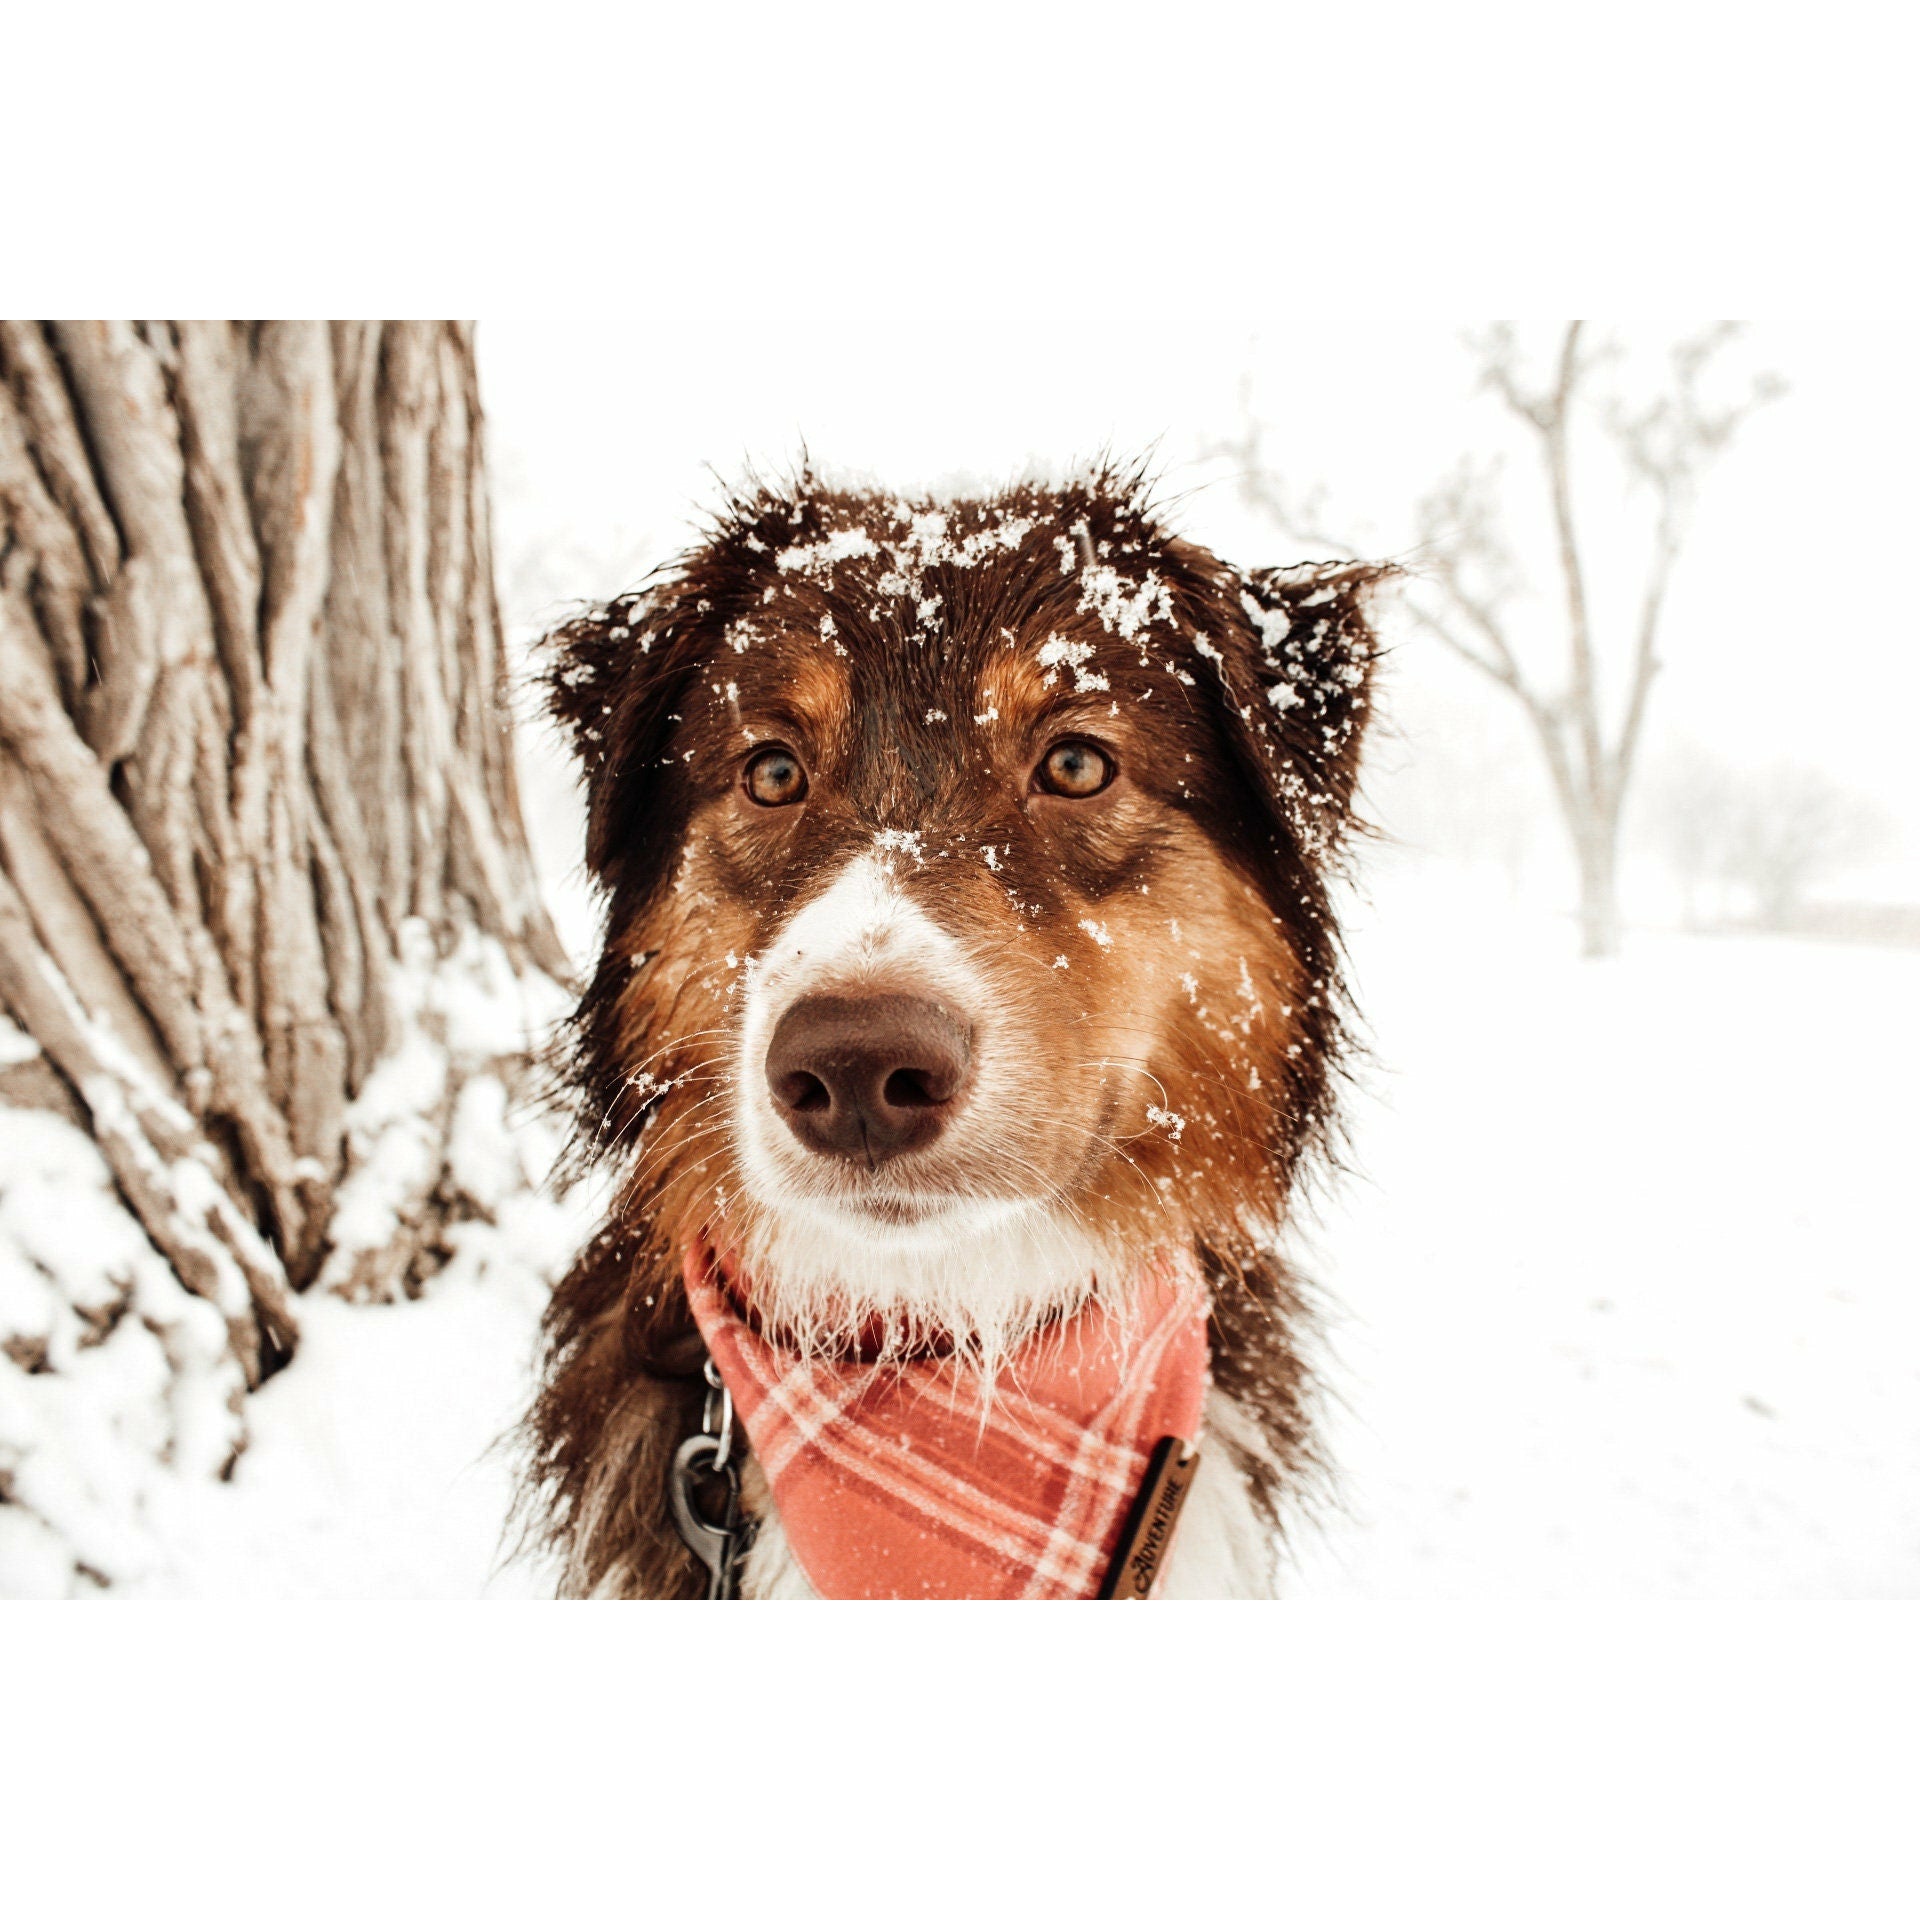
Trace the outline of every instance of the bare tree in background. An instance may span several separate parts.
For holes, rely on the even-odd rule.
[[[1651,493],[1654,508],[1651,550],[1631,631],[1611,650],[1594,631],[1572,471],[1573,428],[1606,352],[1583,349],[1584,322],[1568,323],[1551,378],[1530,381],[1511,328],[1497,326],[1473,341],[1483,387],[1494,392],[1535,441],[1550,508],[1565,624],[1556,666],[1544,669],[1528,655],[1516,606],[1526,583],[1504,528],[1494,469],[1468,460],[1421,501],[1417,514],[1418,557],[1404,595],[1412,620],[1520,704],[1543,757],[1579,876],[1582,953],[1610,957],[1620,948],[1617,873],[1622,818],[1644,732],[1650,691],[1661,664],[1661,620],[1671,579],[1705,472],[1753,409],[1783,389],[1764,377],[1731,403],[1710,404],[1703,390],[1710,364],[1737,329],[1725,324],[1673,348],[1668,390],[1639,409],[1617,403],[1599,408],[1600,421],[1631,472]],[[1217,449],[1239,461],[1243,495],[1284,533],[1350,554],[1354,547],[1322,531],[1315,502],[1297,505],[1263,460],[1263,431],[1248,409],[1239,440]],[[1609,693],[1601,661],[1609,650],[1617,654],[1625,691]]]
[[[1751,904],[1753,923],[1770,932],[1790,932],[1805,928],[1812,891],[1886,850],[1898,838],[1891,818],[1874,801],[1815,767],[1789,761],[1762,767],[1733,768],[1696,746],[1670,754],[1649,781],[1640,808],[1641,828],[1681,881],[1687,925],[1700,926],[1699,895],[1703,882],[1716,884],[1723,914],[1730,890],[1742,891]],[[1859,909],[1829,909],[1828,923],[1864,924]]]
[[[418,1285],[448,1220],[476,1208],[454,1164],[461,1111],[490,1106],[527,1047],[525,1021],[461,1023],[455,981],[536,984],[565,967],[532,880],[511,759],[471,329],[444,323],[7,323],[0,325],[0,1006],[26,1035],[0,1052],[0,1102],[64,1117],[98,1145],[120,1199],[181,1290],[217,1310],[231,1367],[251,1387],[290,1357],[297,1329],[289,1293],[317,1283],[360,1298],[391,1298]],[[74,1465],[33,1449],[61,1421],[49,1378],[134,1321],[153,1337],[175,1379],[190,1362],[189,1323],[149,1283],[51,1305],[20,1285],[58,1286],[57,1248],[12,1258],[0,1234],[0,1271],[22,1323],[0,1327],[0,1515],[24,1505],[56,1532],[84,1530],[59,1510]],[[405,1048],[414,1049],[373,1112],[352,1105]],[[188,1446],[179,1420],[155,1431],[161,1454]]]
[[[1703,926],[1702,893],[1710,885],[1724,886],[1732,878],[1730,867],[1741,804],[1738,778],[1716,758],[1695,748],[1672,753],[1643,789],[1640,810],[1647,840],[1663,857],[1680,884],[1684,927],[1695,932]]]
[[[1815,767],[1787,764],[1758,771],[1739,782],[1727,827],[1722,863],[1726,876],[1750,889],[1760,926],[1772,931],[1790,931],[1800,924],[1812,889],[1879,853],[1891,841],[1891,823],[1878,807]]]

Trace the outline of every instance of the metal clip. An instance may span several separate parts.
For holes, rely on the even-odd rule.
[[[740,1558],[753,1537],[754,1525],[741,1516],[739,1470],[732,1457],[733,1409],[731,1397],[710,1358],[705,1369],[709,1389],[702,1417],[702,1431],[685,1439],[676,1450],[669,1478],[670,1509],[681,1537],[708,1572],[708,1599],[737,1599]],[[716,1522],[706,1519],[696,1498],[697,1490],[710,1493],[716,1478],[725,1485],[720,1517]]]
[[[704,1377],[709,1388],[702,1416],[702,1435],[715,1434],[717,1420],[718,1450],[713,1465],[715,1470],[725,1469],[730,1460],[733,1430],[733,1404],[730,1392],[725,1386],[714,1361],[709,1357],[705,1364]]]

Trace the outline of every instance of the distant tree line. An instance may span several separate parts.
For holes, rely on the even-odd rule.
[[[1820,769],[1790,761],[1743,769],[1697,747],[1674,754],[1648,785],[1641,820],[1641,836],[1666,862],[1681,887],[1685,923],[1692,928],[1740,917],[1768,931],[1789,932],[1799,927],[1817,890],[1890,849],[1894,835],[1891,820],[1875,803]]]

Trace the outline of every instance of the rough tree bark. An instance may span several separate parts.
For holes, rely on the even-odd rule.
[[[1501,514],[1491,472],[1466,462],[1420,503],[1417,550],[1404,600],[1414,622],[1519,703],[1541,753],[1578,875],[1582,954],[1608,958],[1619,951],[1618,869],[1622,822],[1643,736],[1651,688],[1660,668],[1660,628],[1670,582],[1703,474],[1753,408],[1784,390],[1765,375],[1740,399],[1711,406],[1701,392],[1706,368],[1736,329],[1723,325],[1674,348],[1669,390],[1641,409],[1608,407],[1602,419],[1629,473],[1651,491],[1654,513],[1649,555],[1625,655],[1625,692],[1610,713],[1589,604],[1586,563],[1574,500],[1572,442],[1576,413],[1602,356],[1582,351],[1583,322],[1567,324],[1551,378],[1530,388],[1510,329],[1493,328],[1476,343],[1483,386],[1495,392],[1534,438],[1548,494],[1564,617],[1564,654],[1557,671],[1527,661],[1510,607],[1522,578],[1501,531]],[[1216,449],[1240,460],[1243,495],[1284,531],[1350,555],[1352,547],[1317,528],[1312,506],[1297,508],[1262,464],[1261,430],[1249,411],[1239,440]]]
[[[426,1014],[420,980],[478,945],[520,979],[565,972],[534,883],[516,795],[471,328],[448,323],[42,323],[0,322],[0,1005],[40,1054],[0,1074],[0,1100],[59,1109],[91,1133],[123,1201],[182,1287],[215,1304],[249,1387],[290,1358],[298,1326],[290,1295],[318,1281],[364,1297],[394,1297],[430,1258],[457,1087],[440,1078],[406,1155],[384,1157],[385,1234],[344,1222],[342,1195],[379,1142],[349,1126],[351,1106]],[[10,1365],[30,1374],[47,1366],[47,1341],[0,1326]],[[0,1501],[21,1497],[0,1421]],[[525,1032],[500,1032],[499,1054],[525,1049]]]

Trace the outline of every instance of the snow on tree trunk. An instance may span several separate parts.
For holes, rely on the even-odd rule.
[[[12,1566],[112,1580],[136,1568],[143,1473],[222,1471],[244,1441],[243,1394],[293,1357],[299,1290],[317,1284],[372,1301],[417,1291],[459,1220],[488,1212],[528,1170],[501,1163],[503,1092],[519,1087],[531,1036],[557,1011],[565,961],[539,901],[516,797],[471,329],[447,323],[39,323],[0,322],[0,1012],[0,1374],[0,1591]]]

